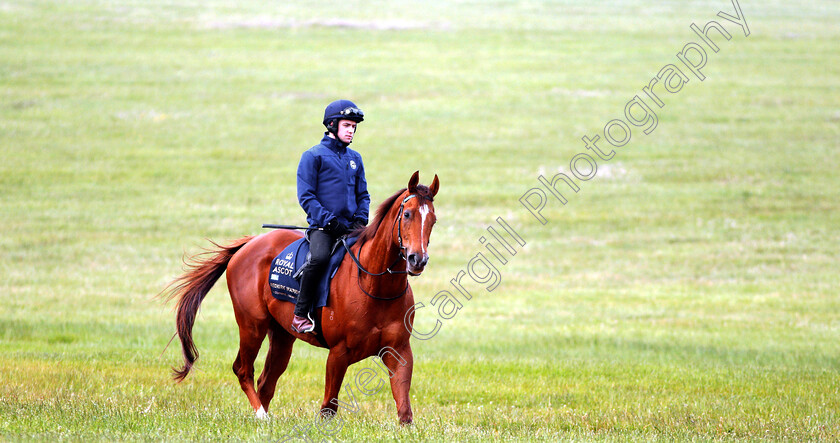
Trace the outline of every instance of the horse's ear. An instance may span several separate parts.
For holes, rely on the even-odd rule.
[[[408,190],[409,194],[412,194],[416,193],[417,189],[416,188],[419,182],[419,171],[415,171],[415,172],[410,179],[408,183]]]
[[[436,173],[433,181],[429,188],[430,191],[433,198],[436,195],[439,189],[439,180],[437,175]]]

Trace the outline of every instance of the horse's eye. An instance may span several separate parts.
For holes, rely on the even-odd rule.
[[[405,211],[404,214],[404,216],[407,220],[410,216],[410,211]]]

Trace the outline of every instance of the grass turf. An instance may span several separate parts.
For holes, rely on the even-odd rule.
[[[840,54],[837,50],[839,8],[834,3],[740,2],[751,35],[715,14],[734,13],[731,2],[485,3],[350,2],[338,9],[330,3],[120,2],[0,1],[0,218],[0,292],[0,434],[6,439],[138,440],[277,440],[297,429],[316,437],[326,351],[298,344],[266,421],[256,421],[229,367],[237,350],[236,325],[223,283],[207,297],[194,334],[202,356],[188,382],[177,386],[168,379],[169,367],[180,363],[177,348],[164,349],[173,331],[172,312],[152,298],[180,269],[181,256],[199,251],[206,238],[224,240],[259,232],[261,222],[302,222],[292,179],[300,152],[319,140],[321,110],[332,98],[349,97],[367,112],[354,146],[363,153],[374,205],[401,187],[417,168],[426,184],[436,172],[442,181],[429,270],[413,282],[417,300],[428,303],[483,247],[477,240],[500,215],[528,242],[499,270],[501,285],[490,293],[480,284],[467,285],[475,297],[430,340],[413,342],[416,360],[412,394],[416,425],[400,429],[388,390],[359,399],[359,411],[340,414],[338,440],[619,440],[838,439],[838,388],[838,170]],[[598,160],[598,173],[563,205],[549,197],[540,225],[517,200],[544,175],[550,178],[585,148],[579,138],[601,134],[606,122],[623,116],[624,107],[695,35],[688,27],[718,19],[733,36],[708,56],[703,83],[694,78],[677,94],[664,94],[657,128],[647,136],[634,126],[632,139],[608,162]],[[429,331],[437,318],[433,308],[418,311],[417,326]]]

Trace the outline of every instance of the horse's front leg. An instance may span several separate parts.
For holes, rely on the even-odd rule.
[[[321,408],[321,414],[325,416],[335,415],[338,407],[338,395],[348,367],[350,363],[350,357],[344,346],[339,345],[330,349],[326,365],[325,393]]]
[[[408,342],[402,347],[395,349],[396,353],[384,352],[380,355],[391,375],[390,379],[392,394],[395,400],[399,419],[401,424],[405,425],[413,423],[413,414],[410,402],[410,398],[409,394],[413,369],[413,354],[409,343]]]

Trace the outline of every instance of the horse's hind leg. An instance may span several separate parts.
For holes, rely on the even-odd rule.
[[[251,405],[256,412],[258,417],[261,418],[265,416],[265,410],[254,388],[254,363],[267,331],[267,321],[255,324],[244,324],[240,323],[240,348],[232,368],[239,380],[241,388],[245,393]]]
[[[295,337],[282,328],[277,322],[273,321],[268,330],[269,348],[266,359],[265,365],[258,381],[258,393],[263,407],[267,411],[270,403],[275,393],[277,380],[285,371],[292,353]]]
[[[348,367],[351,362],[346,349],[342,344],[331,348],[327,359],[326,368],[325,393],[321,409],[321,414],[325,416],[335,415],[339,404],[337,398]]]

